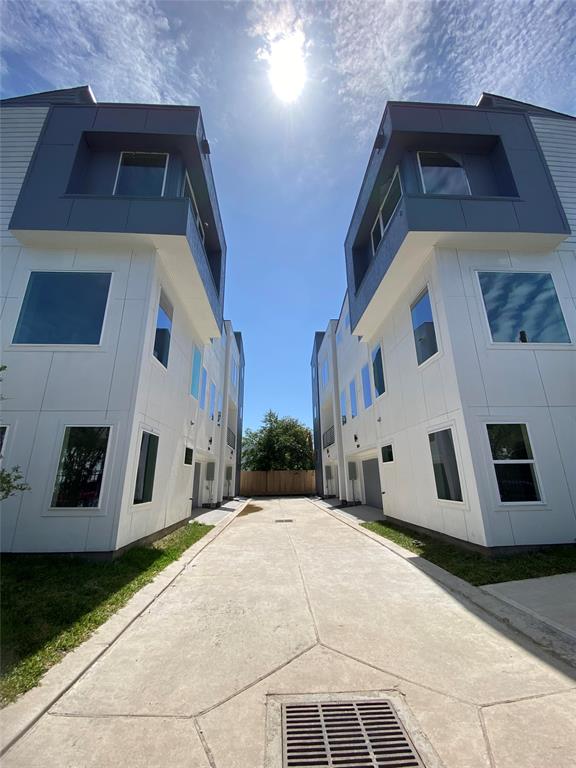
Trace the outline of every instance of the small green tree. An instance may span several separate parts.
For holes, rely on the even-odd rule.
[[[246,430],[242,443],[242,468],[246,470],[258,471],[279,470],[306,470],[314,468],[314,455],[312,445],[312,437],[310,429],[296,419],[289,417],[280,418],[277,413],[270,410],[265,414],[261,427],[257,430]]]
[[[30,489],[29,485],[23,481],[23,477],[19,466],[14,466],[10,469],[0,468],[0,502],[15,494]],[[6,365],[0,365],[0,374],[6,370]],[[1,394],[0,401],[5,399]],[[0,383],[4,380],[0,377]],[[0,454],[0,459],[3,457]]]

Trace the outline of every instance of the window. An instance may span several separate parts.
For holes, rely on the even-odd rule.
[[[401,198],[402,193],[399,174],[397,170],[391,181],[376,220],[371,231],[371,238],[372,254],[375,255],[394,212]]]
[[[418,157],[424,194],[470,196],[471,192],[466,172],[455,156],[439,152],[418,152]]]
[[[192,186],[190,180],[188,173],[186,171],[184,182],[182,195],[189,199],[194,215],[195,220],[199,235],[204,244],[205,239],[205,234],[203,222],[202,222]]]
[[[222,392],[220,392],[218,397],[218,401],[217,422],[219,426],[221,423],[223,411],[223,396]]]
[[[205,409],[206,399],[207,375],[206,368],[202,367],[201,377],[200,400],[199,404],[201,409]]]
[[[412,323],[415,342],[418,365],[420,365],[435,354],[438,350],[429,294],[428,290],[425,290],[411,307]]]
[[[323,388],[327,386],[329,379],[329,369],[328,360],[324,360],[322,364],[321,375],[322,379],[322,386]]]
[[[488,424],[487,428],[498,488],[501,501],[506,503],[539,502],[540,496],[535,469],[535,464],[526,425],[522,424]]]
[[[193,463],[193,449],[187,446],[185,447],[184,464],[187,465],[192,465]]]
[[[350,383],[349,387],[350,393],[351,418],[355,418],[357,415],[357,404],[356,387],[356,383],[354,379]]]
[[[451,428],[430,433],[429,439],[438,499],[462,502],[463,500],[455,452]]]
[[[340,396],[341,420],[342,425],[346,424],[347,420],[347,406],[346,391],[345,389],[341,391]]]
[[[7,431],[7,426],[3,425],[1,426],[0,427],[0,459],[2,458],[2,454],[3,448],[5,442]]]
[[[361,371],[361,375],[363,395],[364,406],[367,410],[372,404],[372,392],[370,378],[369,366],[366,364]]]
[[[233,356],[232,360],[231,373],[231,380],[234,387],[236,387],[238,382],[238,365],[236,360]]]
[[[372,351],[372,366],[375,390],[376,392],[376,397],[381,396],[385,391],[385,385],[383,368],[382,353],[380,345],[379,345]]]
[[[200,375],[202,358],[200,350],[195,346],[193,349],[192,373],[191,384],[191,393],[197,400],[199,395],[200,379]]]
[[[144,431],[142,435],[141,445],[138,464],[134,497],[134,504],[146,503],[152,500],[157,455],[159,439],[157,435]]]
[[[347,313],[344,320],[345,326],[349,331],[350,329],[350,318],[349,313]]]
[[[209,415],[211,420],[214,420],[215,416],[216,404],[216,390],[215,383],[211,380],[209,391]]]
[[[382,458],[382,462],[385,463],[393,462],[394,458],[393,457],[393,449],[391,444],[382,446],[381,450]]]
[[[111,279],[111,273],[69,272],[31,272],[13,340],[13,344],[37,344],[58,345],[65,344],[98,345],[100,341]]]
[[[149,197],[161,197],[164,193],[165,182],[168,159],[167,153],[122,152],[120,158],[115,186],[113,194],[120,196]]]
[[[52,508],[95,508],[99,506],[102,481],[110,430],[109,426],[67,426],[65,431],[51,503]]]
[[[570,343],[570,339],[552,278],[549,273],[514,272],[479,272],[478,275],[493,342],[542,343]]]
[[[336,342],[337,346],[340,346],[342,342],[343,335],[341,329],[337,331],[336,336]]]
[[[168,363],[172,322],[173,308],[162,290],[158,307],[153,356],[166,368]]]

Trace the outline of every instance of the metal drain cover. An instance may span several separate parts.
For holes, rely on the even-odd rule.
[[[408,735],[390,700],[373,698],[364,700],[282,703],[283,759],[284,768],[424,768],[424,764]]]
[[[293,521],[293,519],[276,519],[275,522],[278,523],[292,523]]]

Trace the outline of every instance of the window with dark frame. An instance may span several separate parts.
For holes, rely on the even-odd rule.
[[[168,159],[168,153],[125,152],[121,153],[114,192],[115,196],[148,197],[161,197],[164,193],[164,188]]]
[[[429,433],[429,440],[436,487],[438,499],[443,500],[462,502],[463,499],[452,433],[451,428]]]
[[[167,369],[169,356],[173,311],[173,307],[162,290],[160,297],[157,314],[156,328],[153,353],[154,357]]]
[[[157,435],[144,431],[142,435],[137,472],[134,496],[134,504],[146,503],[152,501],[159,439]]]
[[[51,508],[95,508],[99,507],[104,469],[109,439],[110,426],[67,426],[65,430],[51,502]]]
[[[537,502],[541,500],[536,474],[534,457],[532,451],[526,424],[501,424],[487,424],[487,428],[495,474],[501,502],[506,503],[516,503]]]
[[[3,455],[3,449],[5,441],[8,428],[8,427],[4,425],[0,425],[0,461]]]
[[[379,345],[372,351],[372,366],[375,390],[376,392],[376,398],[385,393],[385,381],[384,377],[382,353],[381,346]]]
[[[394,461],[393,452],[393,448],[391,444],[387,444],[389,445],[382,446],[381,450],[382,458],[382,463],[388,463]]]
[[[193,463],[193,449],[187,446],[185,447],[184,464],[187,465],[192,465]]]

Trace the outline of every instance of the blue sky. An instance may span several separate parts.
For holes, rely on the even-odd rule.
[[[309,362],[314,331],[324,329],[329,319],[338,315],[345,290],[343,242],[377,127],[387,99],[475,103],[483,89],[569,113],[575,113],[576,2],[509,0],[384,1],[336,0],[329,2],[158,2],[154,0],[3,0],[1,21],[1,89],[2,97],[90,83],[98,100],[200,104],[212,150],[212,161],[228,246],[228,261],[225,314],[244,335],[246,356],[245,426],[256,427],[267,408],[311,423]],[[300,97],[290,105],[278,100],[268,79],[269,52],[277,40],[297,32],[302,40],[308,79]]]

